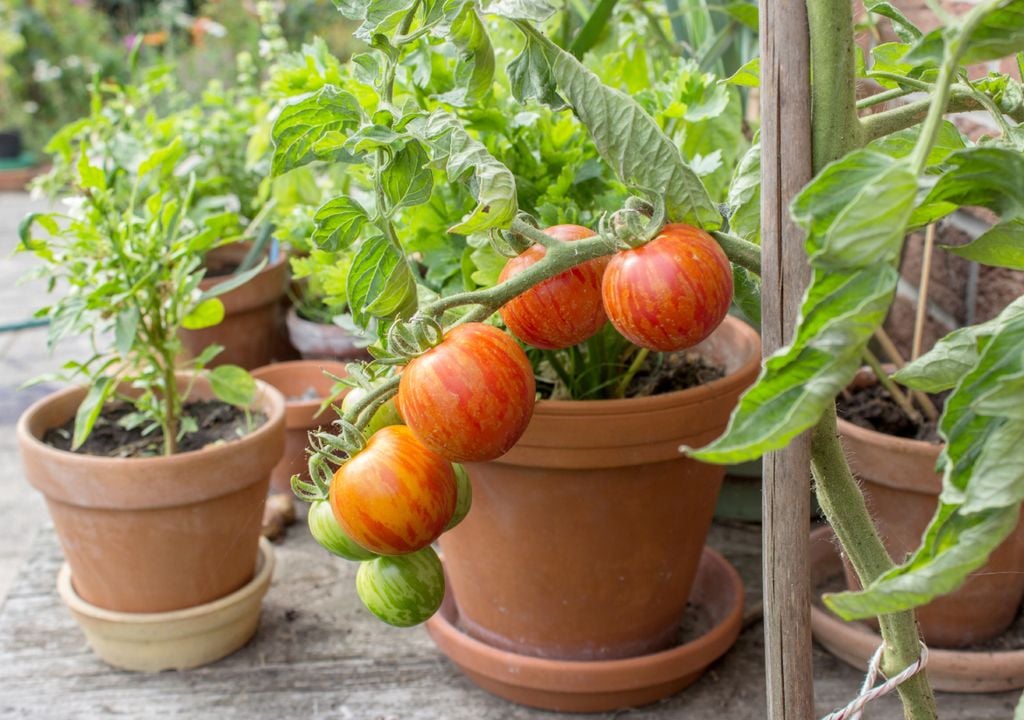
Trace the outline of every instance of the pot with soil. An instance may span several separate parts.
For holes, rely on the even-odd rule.
[[[279,390],[285,399],[285,425],[286,433],[284,454],[271,473],[270,490],[274,493],[286,493],[291,497],[291,477],[296,473],[308,481],[307,455],[308,433],[321,427],[330,425],[334,416],[330,409],[319,415],[319,409],[324,398],[329,396],[336,382],[325,373],[344,378],[346,373],[344,363],[322,360],[297,360],[265,366],[252,371],[253,377],[263,381]]]
[[[231,364],[250,369],[270,363],[281,344],[279,339],[282,333],[282,301],[288,281],[288,268],[286,258],[282,253],[271,257],[265,267],[251,279],[219,296],[224,305],[225,315],[219,324],[201,329],[180,331],[180,337],[187,353],[194,357],[211,344],[221,345],[225,349],[215,357],[209,367]],[[221,283],[228,282],[245,260],[251,249],[251,243],[235,243],[217,248],[208,253],[205,261],[207,273],[200,284],[200,289],[205,292]]]
[[[302,316],[294,305],[286,313],[286,324],[290,342],[305,360],[341,360],[350,361],[371,359],[364,344],[355,336],[347,330],[332,322],[320,322],[308,319]]]
[[[452,610],[434,617],[427,626],[444,651],[477,681],[498,652],[521,659],[524,668],[540,657],[583,679],[557,697],[508,675],[494,692],[516,701],[547,708],[596,710],[650,702],[676,691],[698,678],[702,669],[731,645],[731,641],[687,674],[679,657],[667,660],[679,674],[647,673],[639,669],[674,651],[725,469],[697,462],[679,453],[679,445],[700,446],[721,434],[740,394],[756,377],[760,363],[760,342],[754,329],[729,317],[716,332],[693,351],[725,375],[696,387],[647,397],[585,401],[539,400],[526,432],[509,453],[490,463],[466,465],[473,485],[473,510],[461,525],[441,537]],[[601,684],[610,662],[636,664],[628,692],[614,692]],[[699,589],[726,603],[725,587]],[[738,617],[729,632],[733,641],[739,629]]]
[[[271,469],[282,453],[285,403],[277,389],[258,381],[255,401],[247,412],[215,400],[207,379],[196,377],[185,410],[200,429],[185,436],[177,454],[159,455],[159,432],[143,436],[140,428],[127,432],[120,423],[130,406],[106,406],[87,442],[76,452],[67,450],[75,416],[87,389],[73,386],[36,401],[20,418],[16,432],[29,483],[43,493],[70,571],[69,585],[79,606],[106,622],[124,622],[128,634],[143,618],[161,628],[163,619],[180,623],[180,610],[204,608],[190,615],[200,617],[200,631],[187,623],[180,629],[190,636],[209,630],[214,638],[189,654],[193,665],[214,660],[240,647],[255,630],[253,603],[266,588],[244,591],[253,581],[258,559],[269,564],[273,558],[257,552],[263,507]],[[174,648],[154,658],[154,646],[136,640],[127,650],[119,646],[113,658],[104,654],[103,645],[92,644],[101,656],[123,668],[148,669],[181,656]],[[246,615],[248,632],[223,630],[218,623],[239,623],[239,611]],[[220,607],[229,595],[249,609],[240,611]],[[221,611],[211,619],[205,608],[216,603]],[[180,377],[178,385],[184,387],[189,379]]]
[[[934,470],[942,447],[933,423],[915,423],[892,399],[887,391],[875,383],[873,375],[863,372],[839,401],[839,430],[853,470],[862,484],[868,505],[887,550],[899,562],[918,546],[922,534],[935,512],[942,486],[942,476]],[[958,648],[988,641],[998,636],[1012,624],[1017,615],[1024,593],[1024,524],[1019,524],[1016,530],[994,551],[986,565],[971,575],[962,588],[915,610],[924,640],[931,647]],[[852,570],[846,569],[848,585],[851,589],[860,589]]]

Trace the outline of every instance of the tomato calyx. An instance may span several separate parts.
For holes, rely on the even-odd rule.
[[[397,319],[387,333],[387,348],[388,352],[398,357],[408,360],[418,357],[441,343],[445,331],[437,320],[423,315],[417,315],[408,320]]]
[[[638,248],[657,237],[666,223],[666,211],[663,197],[655,193],[650,193],[653,203],[636,196],[628,198],[624,207],[609,216],[603,214],[599,221],[599,233],[611,239],[619,249],[626,250]]]
[[[291,486],[294,494],[301,500],[309,503],[328,498],[330,484],[334,474],[334,467],[339,467],[364,449],[367,441],[361,430],[353,424],[343,419],[339,419],[334,423],[338,428],[337,434],[321,430],[313,431],[308,434],[309,445],[312,450],[308,462],[309,481],[303,480],[298,474],[291,477]],[[341,416],[340,409],[334,408]]]

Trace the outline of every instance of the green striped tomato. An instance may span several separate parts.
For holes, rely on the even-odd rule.
[[[455,511],[451,519],[445,529],[445,531],[452,529],[462,522],[470,510],[472,502],[472,486],[467,472],[462,465],[457,463],[453,465],[456,474],[457,490],[457,502]]]
[[[733,282],[731,265],[717,242],[705,231],[683,224],[669,224],[664,227],[658,237],[640,247],[615,254],[606,269],[602,286],[602,297],[608,317],[619,332],[636,345],[658,351],[674,351],[694,346],[710,335],[724,319],[733,298]]]
[[[535,384],[532,367],[524,352],[512,337],[492,326],[481,323],[467,323],[451,328],[440,344],[410,361],[401,375],[399,392],[401,413],[406,423],[424,443],[454,462],[484,462],[502,456],[517,442],[530,421],[535,401]]]
[[[601,329],[607,320],[601,297],[602,276],[610,259],[603,257],[588,261],[541,282],[506,303],[499,312],[508,329],[525,343],[541,349],[555,349],[566,348],[585,341]],[[505,264],[498,281],[503,282],[521,273],[544,258],[547,249],[540,245],[533,245]],[[573,241],[595,236],[594,232],[579,225],[557,225],[544,230],[547,235],[562,241]]]
[[[368,551],[356,543],[337,522],[329,502],[325,501],[317,501],[311,505],[308,513],[307,520],[310,531],[315,540],[324,548],[334,554],[347,560],[354,561],[368,560],[377,557],[375,553]]]
[[[332,510],[340,526],[362,547],[379,555],[397,555],[414,552],[428,545],[441,534],[453,515],[457,500],[457,488],[454,468],[444,457],[425,446],[410,429],[402,425],[383,427],[369,439],[365,448],[338,469],[331,483],[329,497]]]
[[[361,563],[357,573],[356,582],[357,592],[361,600],[371,612],[386,623],[399,627],[409,627],[426,621],[438,610],[444,597],[445,583],[442,565],[437,555],[432,548],[426,547],[417,552],[395,557],[381,557]]]

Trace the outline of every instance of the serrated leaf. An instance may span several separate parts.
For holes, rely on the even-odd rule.
[[[481,9],[484,14],[494,14],[512,20],[523,20],[538,23],[542,23],[554,14],[556,8],[545,0],[494,0]]]
[[[464,4],[460,13],[452,22],[447,38],[458,50],[458,58],[454,74],[455,89],[439,96],[438,100],[460,108],[478,103],[492,88],[495,70],[495,55],[489,36],[477,12],[473,2]]]
[[[360,128],[345,140],[343,146],[346,151],[355,155],[364,155],[378,149],[386,149],[393,153],[399,151],[405,144],[407,136],[398,133],[389,127],[378,125],[367,125]]]
[[[509,169],[491,155],[483,144],[468,134],[456,117],[444,111],[435,111],[424,121],[409,125],[410,132],[416,133],[430,149],[432,164],[444,169],[450,182],[470,181],[470,188],[477,204],[472,212],[451,228],[449,232],[468,235],[492,228],[505,228],[510,225],[518,210],[515,179]]]
[[[77,450],[88,438],[103,408],[104,403],[110,398],[116,386],[116,377],[101,375],[94,380],[81,404],[76,412],[71,450]]]
[[[761,183],[760,142],[755,142],[745,153],[736,167],[729,188],[726,203],[728,209],[730,233],[756,244],[760,244],[760,209]]]
[[[197,330],[217,325],[224,319],[225,309],[222,301],[218,298],[208,298],[197,304],[182,320],[182,327],[189,330]]]
[[[314,215],[315,230],[312,235],[312,240],[320,249],[333,252],[347,248],[358,236],[368,217],[366,211],[353,199],[346,196],[341,196],[330,200],[319,207]]]
[[[409,142],[404,148],[394,155],[381,173],[381,181],[389,206],[393,210],[402,207],[414,206],[428,201],[433,187],[433,175],[428,167],[429,157],[420,142]]]
[[[415,310],[417,296],[415,280],[403,253],[383,236],[376,236],[363,242],[357,251],[348,274],[346,291],[350,308],[356,325],[364,329],[370,317],[389,317],[399,314],[406,316]]]
[[[740,86],[759,87],[760,83],[760,57],[755,57],[747,62],[742,66],[731,76],[724,81],[727,83]]]
[[[548,58],[541,47],[528,34],[523,48],[519,55],[506,68],[513,97],[523,105],[533,100],[548,106],[557,111],[566,108],[565,101],[558,95],[557,87]]]
[[[684,161],[678,148],[662,131],[654,119],[630,96],[607,86],[570,54],[562,50],[530,26],[521,25],[521,29],[532,36],[544,51],[559,89],[589,132],[601,156],[611,165],[622,182],[635,190],[645,189],[664,196],[669,221],[691,223],[708,231],[721,227],[722,218],[700,179]]]
[[[244,368],[234,365],[222,365],[210,370],[207,374],[211,389],[216,397],[229,404],[241,407],[249,406],[255,399],[256,393],[256,385],[254,379]]]
[[[967,65],[1000,59],[1024,50],[1024,34],[1021,30],[1024,26],[1024,0],[1004,0],[989,11],[967,38],[964,51],[959,60],[962,64]],[[920,38],[906,56],[907,62],[918,63],[928,61],[939,63],[943,58],[945,43],[942,28],[937,28]]]
[[[389,36],[397,29],[405,15],[413,8],[417,0],[370,0],[365,7],[365,18],[363,24],[356,30],[355,37],[368,43],[372,42],[375,35]]]
[[[978,146],[953,153],[947,157],[943,173],[914,214],[911,225],[915,227],[923,226],[948,214],[960,206],[977,206],[989,208],[1005,219],[1024,216],[1024,154],[1004,147]]]
[[[998,224],[988,230],[971,243],[961,246],[941,246],[946,250],[963,258],[987,265],[1010,268],[1016,270],[1024,270],[1024,219],[1018,218]]]
[[[326,85],[315,93],[304,97],[286,106],[275,121],[272,132],[275,147],[272,162],[272,174],[276,176],[317,159],[331,159],[332,153],[343,144],[344,136],[327,146],[315,147],[329,133],[339,133],[355,126],[361,118],[361,110],[357,99],[350,93],[330,85]]]
[[[900,11],[888,2],[866,2],[865,6],[866,10],[887,17],[892,21],[893,29],[899,38],[906,43],[912,43],[922,36],[922,31]]]

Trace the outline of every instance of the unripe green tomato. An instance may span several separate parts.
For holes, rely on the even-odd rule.
[[[399,627],[409,627],[426,621],[438,610],[444,597],[445,585],[443,568],[435,551],[429,546],[416,552],[398,556],[383,556],[362,563],[357,573],[356,582],[357,593],[362,601],[371,612],[386,623]]]
[[[466,516],[471,508],[472,500],[472,486],[467,472],[461,464],[453,462],[456,478],[457,492],[456,509],[451,519],[445,529],[445,531],[451,530],[459,524]]]
[[[396,407],[394,397],[378,408],[363,431],[366,437],[370,437],[381,428],[389,426],[403,424],[403,420]],[[347,413],[369,392],[361,387],[353,387],[345,396],[342,403],[342,412]]]
[[[337,521],[329,502],[325,501],[317,501],[311,505],[308,515],[308,524],[311,533],[318,543],[331,553],[350,561],[372,560],[378,555],[358,545],[345,531]]]

